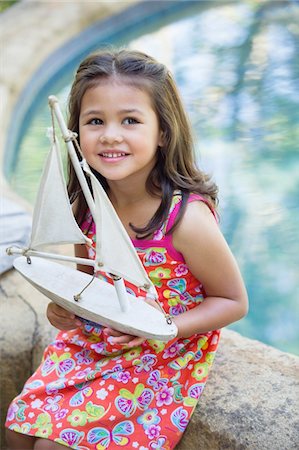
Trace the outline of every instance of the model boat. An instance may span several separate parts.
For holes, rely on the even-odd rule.
[[[50,95],[49,102],[53,119],[51,147],[42,176],[33,215],[31,239],[28,248],[9,247],[7,253],[23,255],[14,259],[14,267],[37,289],[57,304],[86,320],[110,327],[125,333],[157,340],[168,341],[176,336],[177,328],[168,315],[164,313],[163,308],[158,309],[126,291],[124,280],[136,286],[159,305],[158,296],[154,286],[147,274],[126,231],[116,213],[104,189],[89,167],[81,152],[76,139],[76,134],[68,130],[56,97]],[[63,171],[63,165],[57,137],[55,133],[55,117],[59,125],[72,163],[96,227],[96,255],[94,260],[57,254],[44,249],[61,244],[91,244],[90,240],[83,234],[76,221],[70,203]],[[77,270],[68,263],[93,266],[94,276]],[[111,279],[111,283],[96,277],[98,271],[105,272]],[[92,193],[85,178],[89,177],[92,188]],[[79,159],[73,143],[81,155]]]

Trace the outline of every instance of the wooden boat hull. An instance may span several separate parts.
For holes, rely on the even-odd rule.
[[[168,324],[163,313],[145,302],[128,293],[129,305],[128,311],[123,312],[120,307],[116,291],[112,284],[96,278],[83,293],[79,301],[74,301],[74,295],[78,294],[91,281],[91,276],[64,265],[36,257],[30,257],[31,264],[27,263],[26,257],[22,256],[14,259],[14,266],[18,272],[38,290],[54,302],[62,307],[87,320],[116,329],[124,333],[167,342],[175,337],[177,333],[177,328],[174,323]]]

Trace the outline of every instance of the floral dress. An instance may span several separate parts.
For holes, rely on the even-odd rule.
[[[26,383],[21,393],[10,404],[5,425],[14,431],[33,436],[46,438],[74,449],[87,450],[117,450],[121,448],[147,450],[173,450],[183,434],[205,385],[219,339],[219,330],[184,338],[176,338],[166,343],[155,340],[148,340],[138,347],[129,349],[110,343],[101,326],[90,323],[85,323],[77,329],[59,332],[55,340],[46,348],[42,363]],[[157,288],[159,299],[167,313],[175,316],[195,307],[204,300],[205,294],[203,286],[188,269],[181,254],[173,248],[171,234],[165,234],[172,225],[179,210],[181,201],[181,194],[175,192],[167,221],[161,229],[156,232],[152,240],[142,240],[132,241],[149,276]],[[95,235],[95,226],[88,214],[82,230],[92,239]],[[206,201],[198,195],[190,194],[189,201]],[[138,289],[129,284],[128,290],[139,296]],[[94,258],[94,250],[90,249],[90,257]]]

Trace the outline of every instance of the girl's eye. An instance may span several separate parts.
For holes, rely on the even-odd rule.
[[[131,125],[139,123],[137,119],[130,117],[126,118],[123,121],[124,124],[127,125]]]
[[[93,119],[91,119],[88,123],[92,125],[99,125],[103,124],[103,121],[101,119],[95,118]]]

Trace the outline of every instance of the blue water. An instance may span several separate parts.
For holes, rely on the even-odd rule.
[[[266,3],[244,2],[228,4],[213,2],[213,6],[203,9],[198,1],[197,6],[189,16],[178,19],[178,13],[170,20],[169,15],[159,16],[159,24],[147,22],[146,32],[127,33],[127,40],[122,34],[120,42],[149,53],[167,64],[174,74],[193,125],[197,143],[196,148],[199,163],[203,169],[211,173],[219,186],[221,226],[227,240],[237,259],[245,279],[250,299],[250,311],[247,317],[231,327],[244,335],[261,340],[283,350],[299,354],[299,234],[298,229],[299,207],[299,88],[299,7],[294,3]],[[51,124],[46,102],[47,95],[52,92],[65,101],[69,90],[73,69],[69,68],[57,82],[49,86],[50,92],[43,91],[29,120],[23,123],[24,134],[13,157],[9,176],[12,187],[33,203],[42,166],[48,147],[44,129]],[[118,38],[114,37],[111,42],[118,44]]]

